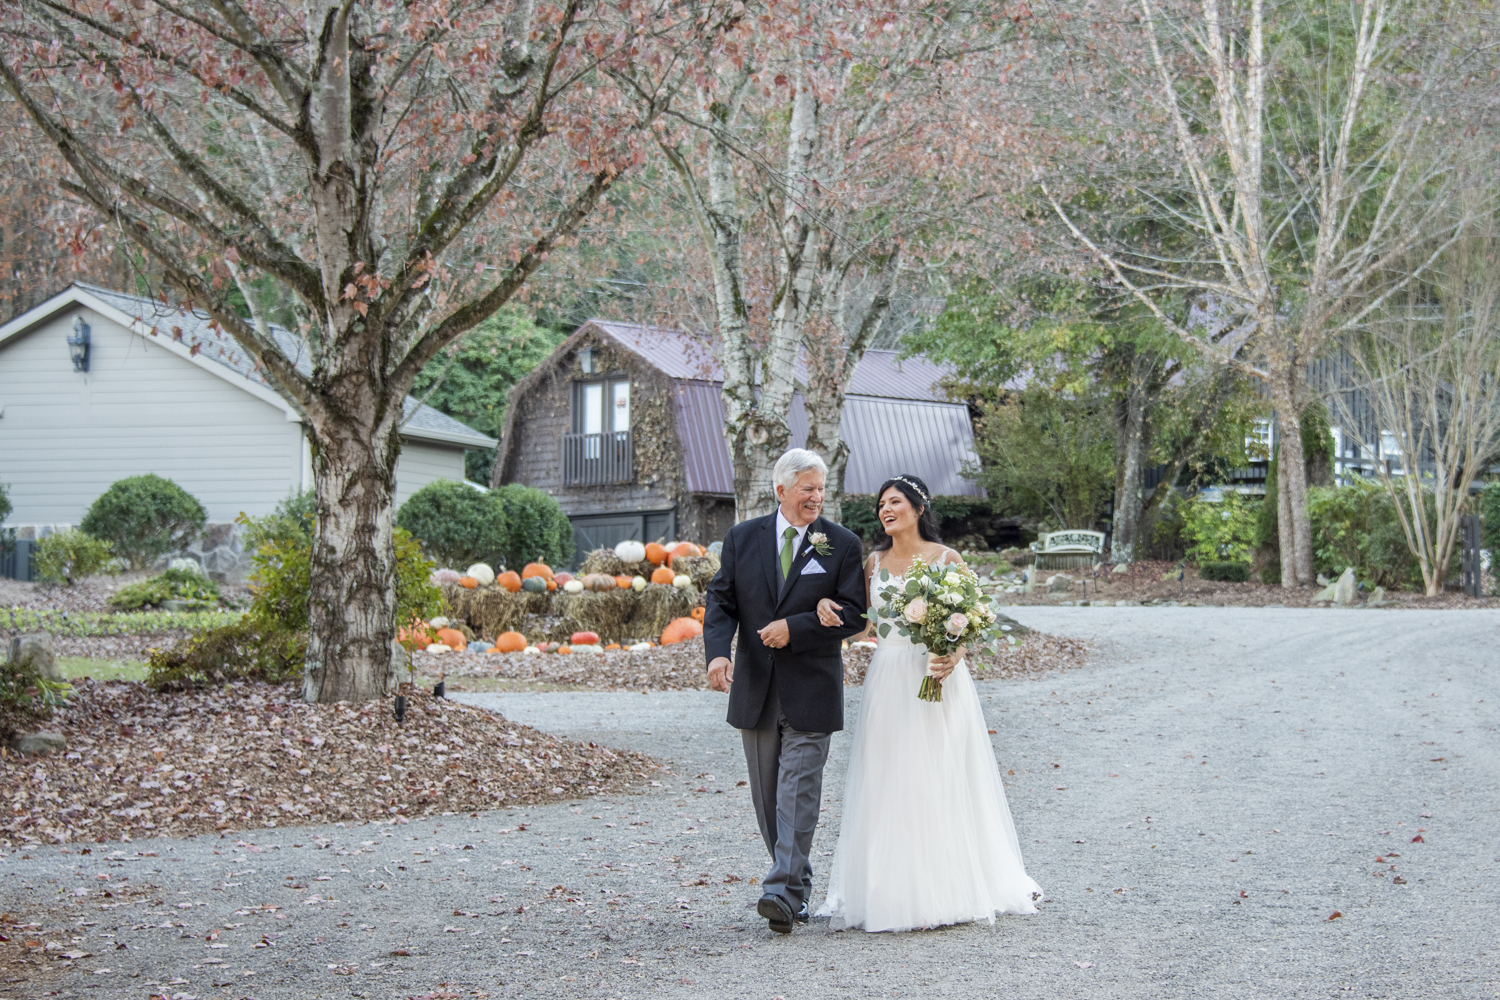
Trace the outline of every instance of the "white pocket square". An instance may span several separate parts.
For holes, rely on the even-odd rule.
[[[801,571],[801,575],[810,575],[825,574],[826,570],[814,559],[809,559]]]

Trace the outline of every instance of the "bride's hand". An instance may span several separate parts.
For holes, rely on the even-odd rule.
[[[965,648],[961,646],[949,654],[933,658],[930,662],[930,671],[935,678],[940,681],[946,680],[948,676],[952,674],[959,662],[964,658]]]
[[[817,614],[821,624],[828,627],[835,627],[844,623],[838,612],[842,610],[842,606],[827,598],[823,598],[817,604]]]

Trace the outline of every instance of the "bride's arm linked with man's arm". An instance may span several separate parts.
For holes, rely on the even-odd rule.
[[[859,610],[864,590],[861,546],[857,536],[844,529],[836,531],[837,542],[831,555],[817,557],[836,582],[835,600],[843,607],[834,626],[822,624],[817,609],[788,615],[756,630],[761,642],[769,648],[786,648],[793,653],[863,632],[865,624]],[[739,538],[732,529],[725,539],[720,557],[720,569],[711,582],[706,597],[707,610],[704,633],[710,689],[727,693],[735,678],[731,648],[735,635],[742,625],[736,584]]]

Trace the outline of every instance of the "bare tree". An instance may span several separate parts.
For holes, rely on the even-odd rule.
[[[1403,288],[1385,311],[1346,341],[1357,385],[1368,402],[1374,425],[1358,418],[1350,391],[1331,394],[1345,434],[1355,439],[1365,456],[1376,458],[1377,475],[1394,504],[1410,550],[1419,565],[1427,595],[1436,597],[1443,588],[1471,486],[1500,453],[1500,259],[1500,234],[1490,213],[1445,252],[1428,285]]]
[[[790,442],[789,414],[796,391],[798,358],[806,363],[807,444],[830,465],[829,513],[836,517],[848,450],[839,433],[844,400],[851,376],[889,314],[892,297],[926,227],[955,210],[955,194],[942,182],[963,156],[963,141],[933,155],[964,110],[948,75],[961,57],[979,50],[970,13],[928,5],[851,5],[836,8],[800,7],[796,18],[701,53],[706,70],[693,101],[674,104],[663,119],[680,127],[658,130],[658,141],[678,180],[709,260],[726,414],[725,433],[734,463],[737,518],[768,511],[774,502],[770,470]],[[766,252],[761,268],[746,256],[752,244]]]
[[[65,163],[70,176],[59,185],[156,261],[181,300],[205,309],[250,355],[300,415],[313,450],[318,516],[311,577],[310,636],[303,694],[310,700],[369,699],[388,687],[397,651],[391,511],[404,401],[416,375],[444,346],[509,300],[549,255],[561,248],[622,172],[640,160],[636,139],[655,109],[622,99],[599,69],[628,60],[651,67],[664,94],[680,65],[657,43],[672,32],[715,31],[718,20],[682,22],[666,4],[453,0],[411,5],[393,0],[312,0],[295,15],[274,0],[133,0],[129,5],[17,0],[0,7],[0,82]],[[303,321],[296,351],[277,337],[257,304],[266,283],[293,301]],[[252,307],[248,318],[234,309],[230,292],[238,286]]]
[[[1283,586],[1313,583],[1313,558],[1299,417],[1311,396],[1305,369],[1338,334],[1357,328],[1397,291],[1422,278],[1456,231],[1447,203],[1454,184],[1451,165],[1427,155],[1426,146],[1460,128],[1437,112],[1441,99],[1462,68],[1456,32],[1437,11],[1423,17],[1382,0],[1335,8],[1313,3],[1271,4],[1263,0],[1135,0],[1135,23],[1114,25],[1091,40],[1113,55],[1113,77],[1087,97],[1117,132],[1105,149],[1043,181],[1044,191],[1065,230],[1172,331],[1209,357],[1235,366],[1265,382],[1282,426],[1278,489]],[[1166,294],[1186,294],[1240,319],[1243,335],[1224,338],[1178,322],[1159,303]],[[1073,197],[1087,187],[1094,197]]]

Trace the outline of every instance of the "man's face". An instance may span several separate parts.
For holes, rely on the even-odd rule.
[[[777,483],[776,492],[781,510],[788,523],[797,527],[808,525],[819,516],[823,502],[826,478],[824,474],[814,469],[801,472],[791,489]]]

